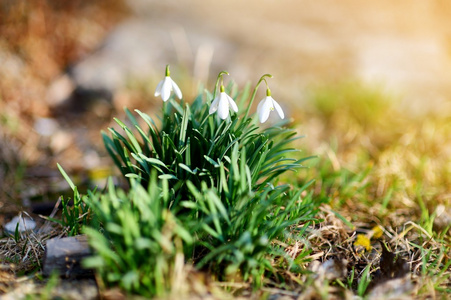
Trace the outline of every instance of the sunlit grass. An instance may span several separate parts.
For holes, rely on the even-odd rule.
[[[378,95],[379,101],[374,99],[373,90],[369,90],[367,95],[361,91],[350,97],[347,83],[343,92],[341,88],[334,89],[335,94],[326,101],[323,92],[319,90],[320,97],[313,96],[308,118],[317,119],[329,125],[322,128],[317,136],[309,136],[309,139],[322,139],[316,143],[321,146],[307,150],[319,154],[318,164],[319,168],[311,168],[312,172],[318,172],[319,180],[318,184],[330,184],[318,192],[326,193],[328,189],[346,196],[350,193],[357,197],[364,196],[368,205],[379,204],[380,216],[396,208],[413,210],[418,218],[424,209],[428,209],[431,215],[436,205],[450,206],[449,195],[451,191],[451,164],[449,158],[451,154],[451,142],[448,138],[451,134],[450,117],[433,115],[411,116],[407,110],[394,103],[388,103],[383,94]],[[333,110],[322,108],[323,103],[328,101],[339,107],[353,107]],[[375,108],[376,114],[368,114],[368,107],[377,107],[377,103],[381,104],[379,108]],[[361,116],[367,116],[360,121],[356,116],[361,109]],[[332,204],[343,204],[343,198],[338,201]],[[330,87],[325,88],[328,96]],[[367,105],[357,103],[371,102]],[[357,202],[365,202],[364,198]],[[341,123],[340,120],[349,120]]]
[[[347,220],[364,228],[370,228],[372,224],[379,224],[386,229],[383,237],[397,243],[414,243],[402,249],[411,249],[411,270],[419,268],[424,271],[415,273],[419,296],[423,296],[449,292],[449,285],[441,277],[449,278],[451,271],[449,263],[451,250],[450,246],[451,166],[451,139],[450,112],[442,111],[438,114],[413,114],[392,97],[360,84],[347,82],[342,84],[312,88],[305,116],[308,121],[304,128],[318,134],[314,136],[308,135],[309,147],[306,152],[319,155],[317,162],[310,169],[313,177],[317,178],[315,193],[320,200],[329,200],[329,205]],[[315,128],[308,128],[309,125],[321,124]],[[358,288],[357,295],[363,290]]]

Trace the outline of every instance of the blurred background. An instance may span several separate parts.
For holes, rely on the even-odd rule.
[[[325,151],[335,169],[347,163],[350,169],[363,153],[372,163],[381,164],[379,177],[383,178],[394,169],[389,166],[393,159],[383,150],[396,141],[407,141],[407,147],[419,142],[415,137],[418,132],[442,132],[438,137],[432,136],[430,145],[418,150],[443,158],[435,163],[442,166],[440,184],[450,182],[449,147],[436,149],[448,136],[451,105],[451,2],[445,0],[297,1],[293,0],[227,1],[74,0],[70,1],[44,0],[3,0],[0,4],[0,202],[1,218],[31,204],[35,200],[55,202],[60,190],[68,187],[56,169],[57,161],[71,174],[79,174],[79,182],[94,181],[110,173],[110,161],[103,149],[100,132],[111,125],[112,116],[120,117],[124,106],[158,112],[162,101],[153,97],[154,88],[164,74],[164,65],[171,64],[171,76],[179,83],[187,99],[198,92],[199,82],[210,90],[219,71],[226,70],[231,74],[227,78],[242,86],[249,82],[254,83],[266,72],[275,76],[269,82],[273,95],[299,126],[299,132],[308,136],[303,142],[309,152]],[[445,121],[424,127],[425,121],[432,118]],[[409,127],[411,139],[403,135]],[[405,117],[414,121],[403,124]]]

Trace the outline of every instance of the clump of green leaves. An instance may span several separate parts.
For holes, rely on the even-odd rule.
[[[172,100],[164,104],[161,129],[157,128],[153,119],[148,115],[137,110],[136,111],[145,123],[146,128],[142,128],[136,118],[129,110],[125,109],[131,128],[122,121],[115,119],[125,134],[121,134],[115,128],[110,128],[111,138],[103,132],[104,143],[112,158],[125,177],[138,179],[144,186],[148,185],[151,170],[157,170],[160,179],[168,179],[173,192],[171,205],[175,205],[188,194],[185,182],[190,181],[200,189],[201,181],[218,190],[224,190],[224,196],[230,199],[234,196],[234,192],[224,188],[220,180],[220,173],[241,161],[246,166],[243,172],[247,175],[246,182],[254,192],[261,191],[282,173],[302,167],[301,162],[309,158],[294,159],[288,155],[299,151],[287,146],[297,138],[294,130],[283,127],[284,123],[261,131],[252,118],[240,118],[234,114],[229,121],[224,121],[208,114],[209,107],[204,102],[210,103],[213,97],[207,92],[206,101],[201,93],[191,105],[179,104]],[[236,145],[241,151],[231,161],[231,154]],[[248,91],[244,92],[240,101],[243,105]],[[234,98],[239,97],[235,93]]]
[[[228,199],[221,198],[221,191],[208,187],[204,182],[200,190],[192,183],[188,181],[188,188],[193,198],[181,202],[181,206],[191,208],[193,213],[199,217],[191,219],[194,223],[190,227],[194,229],[197,237],[194,247],[187,255],[192,255],[195,265],[199,268],[206,266],[221,280],[231,276],[239,276],[246,280],[252,279],[255,286],[260,286],[265,273],[277,273],[270,260],[276,257],[280,257],[290,260],[282,251],[273,244],[275,240],[283,240],[305,229],[314,216],[315,208],[312,198],[307,196],[302,201],[301,194],[308,185],[295,191],[287,184],[274,187],[268,186],[258,193],[252,192],[247,182],[245,169],[246,165],[242,163],[231,167],[230,174],[222,173],[220,180],[229,191],[234,191],[234,196]],[[289,232],[290,225],[304,224],[295,231]],[[231,157],[232,161],[240,154],[235,146]]]
[[[146,296],[159,295],[170,289],[175,272],[176,255],[183,255],[182,242],[186,245],[192,244],[193,238],[176,217],[166,208],[169,193],[166,179],[157,181],[154,175],[147,189],[131,180],[132,187],[128,193],[118,188],[117,190],[110,180],[108,193],[102,195],[98,193],[90,193],[87,202],[92,209],[96,216],[96,221],[83,231],[90,237],[90,243],[96,254],[84,261],[86,267],[95,268],[108,284],[117,285],[126,291]]]
[[[61,166],[58,163],[57,165],[61,173],[73,191],[73,196],[72,203],[70,198],[65,198],[61,195],[61,202],[62,210],[61,221],[55,218],[49,217],[46,218],[59,224],[63,227],[66,232],[68,236],[74,236],[80,234],[84,226],[90,222],[91,215],[90,214],[90,208],[85,202],[86,196],[81,195],[77,187],[70,178]]]
[[[119,285],[128,292],[146,295],[160,295],[170,289],[171,276],[176,256],[181,254],[198,269],[207,270],[217,279],[222,280],[231,276],[252,282],[255,287],[262,285],[264,276],[278,273],[273,263],[275,256],[287,261],[291,259],[274,241],[279,240],[296,240],[313,220],[318,204],[313,203],[311,195],[304,192],[309,183],[295,189],[291,184],[281,182],[283,173],[298,170],[307,158],[299,158],[299,151],[290,147],[290,143],[298,138],[294,130],[287,127],[285,121],[267,129],[257,126],[255,117],[248,117],[250,107],[255,97],[258,86],[269,75],[264,75],[258,83],[249,101],[249,86],[240,94],[235,89],[231,98],[236,99],[241,110],[246,109],[244,114],[225,114],[223,105],[218,108],[220,118],[212,114],[209,103],[218,103],[215,92],[200,93],[191,104],[170,99],[164,103],[160,126],[148,115],[136,109],[136,115],[126,108],[127,122],[115,119],[120,129],[109,128],[111,136],[103,132],[104,145],[117,166],[130,183],[130,190],[126,192],[117,189],[110,183],[108,194],[90,193],[85,201],[93,211],[94,217],[91,227],[84,230],[91,238],[91,244],[97,254],[86,263],[92,267],[96,267],[106,282]],[[163,81],[159,86],[164,100],[168,97]],[[165,80],[177,91],[176,85],[167,75]],[[221,83],[221,93],[225,93],[225,89]],[[297,230],[288,230],[296,224]],[[230,85],[227,93],[233,92]]]

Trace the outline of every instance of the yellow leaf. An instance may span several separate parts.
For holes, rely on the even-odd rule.
[[[383,235],[383,231],[381,227],[378,225],[376,225],[376,226],[372,228],[372,237],[373,239],[377,239],[381,237]]]
[[[356,247],[361,246],[365,248],[367,250],[365,251],[370,251],[372,248],[370,240],[367,236],[362,234],[358,234],[356,239],[354,243],[355,248]]]

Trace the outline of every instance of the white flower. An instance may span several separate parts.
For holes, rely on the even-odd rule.
[[[169,65],[167,65],[166,70],[166,74],[165,78],[161,81],[159,83],[156,88],[154,96],[156,97],[160,95],[161,93],[162,100],[166,102],[169,98],[172,91],[174,91],[178,98],[181,99],[182,97],[182,93],[180,89],[176,83],[170,78]]]
[[[266,122],[269,117],[270,112],[276,110],[278,114],[281,119],[284,119],[284,113],[282,109],[278,103],[272,98],[269,89],[267,89],[267,94],[266,98],[262,99],[260,103],[258,104],[257,111],[259,118],[260,122],[262,123]]]
[[[229,106],[234,110],[232,111],[238,112],[238,108],[234,100],[224,92],[224,88],[222,85],[220,90],[221,90],[220,94],[216,96],[212,103],[210,107],[209,114],[213,114],[217,111],[220,118],[224,120],[225,119],[229,116]]]

